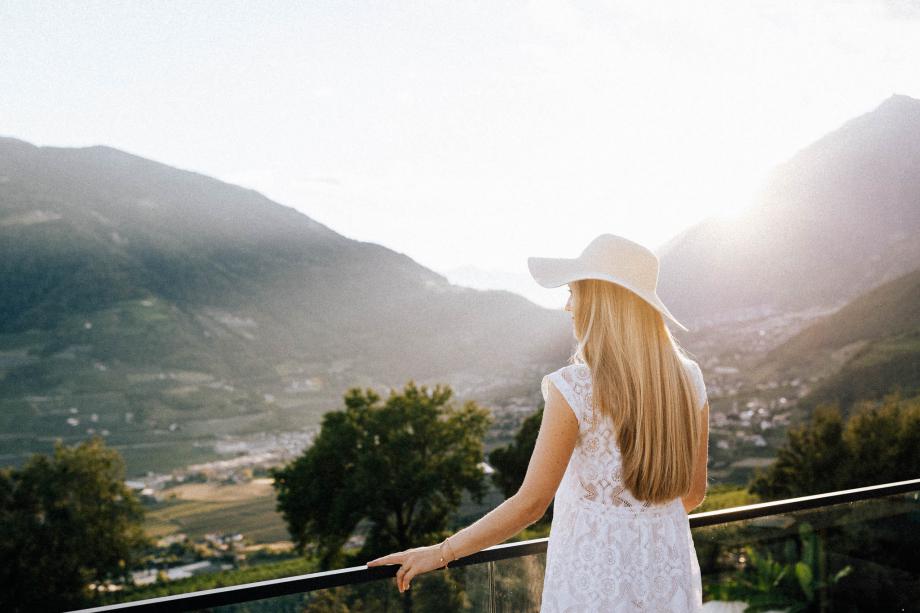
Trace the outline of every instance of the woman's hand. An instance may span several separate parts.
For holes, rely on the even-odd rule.
[[[410,582],[416,576],[444,566],[441,560],[440,545],[434,545],[414,548],[386,555],[367,562],[367,567],[391,564],[400,564],[401,566],[396,575],[396,585],[399,591],[403,592],[411,587]]]

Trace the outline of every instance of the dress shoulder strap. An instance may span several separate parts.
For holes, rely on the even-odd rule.
[[[576,364],[566,366],[544,376],[541,385],[541,391],[545,402],[549,398],[549,384],[552,383],[560,392],[566,400],[580,423],[582,423],[585,412],[585,408],[590,400],[590,390],[591,382],[590,373],[585,366]]]
[[[705,383],[701,369],[697,362],[692,360],[685,360],[688,375],[693,386],[694,399],[697,410],[702,411],[703,408],[707,401],[707,393]]]

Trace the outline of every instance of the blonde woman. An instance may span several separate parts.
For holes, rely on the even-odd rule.
[[[543,377],[542,388],[545,406],[540,429],[523,484],[517,493],[479,520],[436,545],[389,554],[367,564],[401,564],[395,580],[399,591],[406,590],[415,576],[508,539],[543,516],[551,501],[555,505],[548,546],[540,612],[697,611],[702,608],[701,578],[687,515],[704,500],[707,484],[709,407],[700,366],[683,351],[668,329],[665,317],[686,331],[657,296],[659,260],[649,249],[617,235],[603,234],[590,243],[578,258],[528,258],[531,275],[545,288],[569,284],[570,294],[565,310],[571,312],[576,348],[569,364]]]

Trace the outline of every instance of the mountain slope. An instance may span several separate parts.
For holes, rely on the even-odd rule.
[[[799,404],[811,409],[819,403],[837,401],[844,407],[859,399],[876,399],[898,387],[907,394],[920,390],[920,268],[884,284],[850,302],[846,306],[806,328],[765,356],[760,368],[771,370],[774,378],[805,375],[822,377],[817,386]]]
[[[920,265],[920,121],[920,100],[894,94],[872,111],[857,117],[800,151],[773,170],[752,208],[736,220],[710,219],[692,228],[659,249],[662,264],[659,295],[687,319],[703,323],[754,312],[784,312],[816,306],[837,306]]]
[[[570,348],[570,326],[566,313],[541,308],[509,292],[462,289],[404,255],[375,244],[347,239],[295,210],[273,202],[258,193],[107,147],[71,148],[42,147],[0,137],[0,416],[2,433],[19,433],[25,438],[7,437],[0,454],[14,454],[51,435],[72,436],[106,428],[115,439],[129,431],[165,431],[172,435],[292,427],[318,422],[318,415],[339,405],[345,388],[355,385],[401,385],[408,379],[458,381],[467,390],[530,376],[563,360]],[[96,421],[86,423],[85,411],[96,411]]]

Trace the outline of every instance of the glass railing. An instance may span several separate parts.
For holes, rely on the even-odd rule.
[[[920,611],[920,479],[912,480],[694,514],[689,518],[703,579],[705,608],[715,608],[718,601],[737,603],[733,605],[718,605],[722,610],[743,611],[747,604],[773,605],[758,610],[857,611]],[[411,590],[400,594],[393,583],[397,566],[356,567],[81,610],[85,613],[122,610],[138,611],[291,612],[402,611],[447,613],[453,611],[539,611],[545,565],[547,538],[496,545],[452,563],[450,567],[414,577]]]

